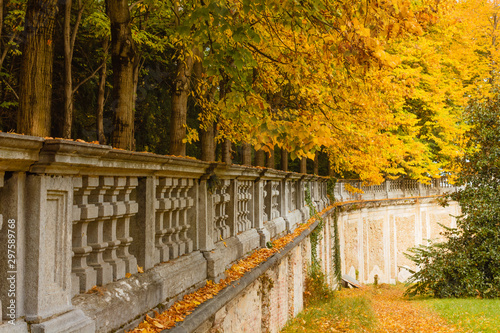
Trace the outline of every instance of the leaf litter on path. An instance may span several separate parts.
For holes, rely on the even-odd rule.
[[[445,333],[465,332],[448,323],[442,317],[430,310],[408,299],[403,296],[403,290],[401,287],[382,284],[378,286],[370,286],[365,289],[356,289],[346,290],[339,292],[338,297],[344,297],[363,296],[368,298],[371,302],[373,310],[377,319],[376,327],[373,332],[378,333]],[[352,330],[349,332],[357,332]]]

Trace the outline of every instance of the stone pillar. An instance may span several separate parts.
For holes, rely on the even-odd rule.
[[[214,229],[213,222],[214,218],[213,213],[213,201],[210,195],[207,190],[207,180],[201,180],[198,186],[197,206],[198,214],[198,224],[197,228],[198,236],[198,246],[201,251],[211,251],[214,249],[213,230]]]
[[[1,326],[3,320],[2,313],[2,298],[5,297],[5,292],[4,288],[0,288],[0,324]],[[3,193],[1,191],[4,185],[4,172],[0,172],[0,204],[1,206],[2,201],[2,197],[1,197]],[[5,232],[0,234],[0,244],[3,245],[0,251],[5,252],[4,249],[6,248],[5,237],[4,239]],[[3,224],[3,215],[1,214],[4,208],[0,206],[0,231],[1,232]],[[1,261],[5,263],[6,263],[5,257],[4,259],[2,256]],[[2,271],[4,271],[4,267],[1,267]],[[2,276],[2,278],[5,278],[5,277]],[[3,279],[1,280],[4,281]]]
[[[254,209],[253,218],[254,228],[256,228],[260,236],[260,246],[265,247],[267,242],[270,240],[270,235],[268,231],[264,227],[264,223],[263,219],[264,211],[263,207],[264,205],[264,189],[263,182],[260,178],[258,181],[254,183],[254,196],[253,194],[254,201]]]
[[[265,204],[264,212],[267,216],[268,221],[269,221],[273,219],[272,208],[273,203],[272,200],[273,195],[272,186],[272,181],[267,181],[267,183],[265,186],[264,190],[266,193],[266,195],[264,199],[264,206]],[[266,222],[268,222],[267,221],[263,221]]]
[[[81,310],[74,310],[71,303],[71,269],[72,247],[72,222],[73,190],[72,177],[36,175],[29,175],[26,181],[26,244],[31,251],[26,251],[25,260],[25,317],[27,321],[32,323],[31,332],[70,332],[79,329],[83,331],[91,331],[94,327],[94,322],[84,315]]]
[[[199,211],[197,206],[198,202],[197,200],[199,191],[199,187],[197,179],[190,180],[193,185],[188,192],[185,200],[189,201],[189,205],[193,206],[187,210],[186,217],[186,225],[189,225],[189,229],[187,231],[187,238],[191,240],[193,245],[191,249],[187,253],[194,251],[199,249],[199,235],[198,231],[199,225]]]
[[[280,216],[283,217],[286,223],[286,228],[288,233],[289,233],[293,232],[292,227],[287,217],[289,209],[289,196],[290,194],[286,178],[280,181],[280,185],[279,190],[280,194],[279,199],[279,206]]]
[[[0,172],[0,245],[0,310],[0,314],[5,322],[10,321],[4,324],[13,332],[20,331],[27,331],[27,324],[22,320],[16,321],[25,315],[25,285],[24,281],[25,277],[25,262],[24,258],[26,253],[25,187],[26,177],[24,173],[18,172],[6,172],[4,178],[4,173]],[[8,247],[9,233],[15,236],[14,246]],[[10,248],[10,254],[14,254],[15,258],[10,262],[8,256]],[[15,290],[11,290],[11,282],[15,286]],[[0,332],[4,332],[1,328]]]
[[[137,259],[138,265],[142,267],[146,270],[152,268],[156,264],[160,262],[159,254],[156,250],[155,245],[155,228],[157,203],[156,196],[156,177],[148,176],[139,179],[139,183],[137,189],[137,201],[139,208],[135,221],[131,226],[131,235],[133,235],[135,241],[132,244],[131,251]]]
[[[297,190],[297,209],[301,210],[302,216],[302,221],[306,221],[309,219],[310,215],[309,208],[305,200],[305,186],[306,182],[303,178],[302,180],[298,181]]]
[[[228,192],[231,200],[227,203],[226,212],[228,216],[227,223],[230,227],[231,232],[229,237],[237,235],[237,228],[238,206],[237,208],[238,200],[238,179],[230,180],[230,184],[228,188]]]

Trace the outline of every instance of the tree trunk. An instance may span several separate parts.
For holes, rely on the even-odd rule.
[[[314,167],[313,172],[315,175],[318,175],[319,171],[319,153],[317,150],[315,153],[314,163]]]
[[[65,4],[64,27],[63,31],[64,51],[64,76],[63,80],[64,100],[64,113],[63,132],[62,134],[63,138],[71,138],[72,120],[73,113],[72,74],[71,64],[72,64],[71,30],[71,18],[72,0],[66,0]]]
[[[224,140],[222,143],[222,162],[228,164],[232,164],[231,153],[231,141],[228,139],[224,139]]]
[[[251,145],[247,143],[243,143],[242,146],[242,164],[245,165],[251,166],[252,159],[251,158]]]
[[[19,77],[19,105],[17,125],[17,131],[28,135],[43,136],[49,136],[51,124],[52,67],[53,61],[53,40],[54,22],[57,11],[57,0],[29,0],[27,5],[24,32],[23,35],[24,39],[21,64],[21,69]]]
[[[300,168],[299,172],[302,173],[307,173],[307,159],[306,157],[302,157],[300,161]]]
[[[265,152],[261,149],[260,149],[256,151],[255,156],[255,166],[265,167]]]
[[[76,37],[84,8],[81,3],[81,0],[78,0],[78,11],[73,30],[71,28],[71,18],[72,0],[66,0],[65,5],[64,28],[63,34],[64,46],[64,76],[63,80],[64,94],[64,113],[63,136],[65,138],[71,138],[73,111],[73,94],[74,96],[72,77],[72,62]]]
[[[333,166],[331,161],[331,157],[327,155],[328,159],[328,175],[331,177],[335,176],[335,169],[334,171]]]
[[[107,62],[109,43],[109,39],[105,38],[103,41],[103,65],[100,72],[99,83],[98,87],[97,108],[97,134],[98,140],[100,144],[106,144],[106,140],[104,132],[104,119],[103,112],[104,114],[105,93],[105,89],[107,73]]]
[[[282,149],[281,152],[281,170],[286,171],[288,171],[288,152],[284,149]]]
[[[216,148],[215,139],[215,131],[213,123],[208,126],[206,130],[200,128],[201,152],[201,160],[206,161],[215,161],[215,152]]]
[[[215,161],[216,157],[215,128],[213,122],[210,122],[206,127],[206,129],[200,127],[201,154],[201,160],[206,161]],[[202,80],[202,77],[204,72],[202,62],[196,59],[193,64],[193,75],[197,86],[199,86]],[[206,96],[200,96],[200,98],[206,98],[208,102],[212,102],[216,87],[214,87],[208,91]],[[200,49],[195,47],[192,52],[199,58],[202,59],[202,53]],[[204,113],[208,111],[202,108],[199,113]]]
[[[131,150],[134,149],[134,107],[133,103],[134,99],[134,65],[137,55],[136,46],[132,38],[130,22],[130,14],[127,0],[107,0],[107,11],[111,24],[111,42],[112,56],[113,78],[112,104],[113,112],[113,130],[111,143],[114,147],[118,148]]]
[[[178,59],[177,74],[174,84],[174,89],[172,99],[172,105],[170,125],[171,134],[170,153],[171,155],[184,156],[186,155],[186,143],[183,142],[186,136],[186,130],[187,106],[189,90],[189,79],[193,66],[193,60],[191,56],[187,56],[183,59]]]
[[[268,156],[268,157],[266,165],[267,168],[271,168],[274,169],[275,167],[275,165],[274,150],[273,148]]]
[[[3,21],[4,1],[2,0],[0,0],[0,54],[2,54],[3,50],[3,41],[2,37],[3,37],[2,33],[3,29]],[[1,66],[0,64],[0,68],[1,70]]]

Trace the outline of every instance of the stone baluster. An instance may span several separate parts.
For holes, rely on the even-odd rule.
[[[113,177],[107,177],[101,176],[99,179],[99,186],[91,192],[90,199],[98,208],[98,217],[88,225],[88,239],[89,245],[93,248],[88,258],[88,265],[94,268],[97,274],[97,284],[103,285],[113,281],[113,269],[111,265],[104,260],[104,252],[107,248],[108,244],[104,239],[104,225],[109,216],[112,216],[113,212],[113,208],[109,202],[105,202],[104,199],[106,192],[114,186],[114,181]]]
[[[263,199],[263,203],[262,201],[263,207],[263,213],[262,211],[263,217],[263,221],[266,222],[270,219],[271,215],[270,212],[271,204],[270,200],[271,196],[270,194],[271,192],[268,188],[268,183],[270,183],[266,180],[262,180],[263,186],[263,193],[262,191]]]
[[[230,237],[231,233],[230,227],[227,224],[228,217],[227,210],[227,206],[231,199],[229,193],[227,193],[230,184],[230,180],[222,180],[220,185],[217,185],[216,193],[213,196],[213,205],[215,210],[213,215],[214,217],[214,230],[215,234],[214,241],[215,243],[223,239]]]
[[[98,187],[100,178],[91,176],[74,177],[74,190],[73,220],[72,249],[73,253],[72,264],[72,272],[73,294],[86,291],[92,288],[97,282],[97,278],[96,271],[87,264],[88,256],[92,252],[92,248],[88,243],[88,225],[98,217],[98,208],[96,205],[89,203],[89,199],[90,193]]]
[[[160,262],[164,262],[169,260],[169,249],[167,245],[164,241],[168,236],[168,224],[171,218],[172,201],[171,197],[174,186],[171,178],[162,177],[162,178],[156,180],[156,215],[155,241],[155,245],[158,256]]]
[[[183,248],[179,237],[179,233],[181,229],[180,222],[180,212],[181,210],[180,203],[181,205],[180,198],[183,188],[187,186],[182,180],[178,179],[173,179],[174,188],[172,192],[172,210],[170,213],[170,221],[168,232],[168,240],[167,244],[169,248],[170,260],[178,257],[182,254]]]
[[[128,177],[123,190],[118,199],[125,203],[126,211],[123,217],[117,227],[117,236],[120,243],[117,254],[118,257],[124,261],[126,272],[132,274],[137,273],[137,258],[128,252],[133,239],[130,235],[130,225],[131,219],[138,213],[138,203],[130,199],[132,191],[136,189],[138,185],[138,179],[135,177]]]
[[[182,179],[183,186],[179,189],[179,222],[178,231],[179,236],[180,248],[180,255],[189,253],[193,251],[193,240],[188,237],[188,232],[191,227],[188,217],[188,213],[190,209],[194,206],[194,199],[189,196],[189,194],[194,185],[193,179]]]
[[[104,224],[104,239],[107,243],[107,247],[104,251],[103,258],[106,262],[110,264],[113,269],[113,279],[116,280],[123,278],[126,274],[125,267],[125,262],[117,256],[117,249],[121,243],[117,236],[117,225],[123,218],[126,213],[126,205],[122,202],[118,202],[118,194],[125,189],[126,181],[127,181],[126,177],[113,177],[114,182],[107,190],[104,197],[105,201],[110,202],[113,209],[112,215],[107,218]]]
[[[252,227],[252,223],[249,218],[250,212],[249,207],[249,203],[252,198],[252,194],[250,192],[252,185],[252,181],[248,180],[237,181],[237,221],[236,225],[237,229],[237,234],[248,230]]]
[[[290,200],[291,198],[290,210],[293,211],[297,209],[297,193],[296,189],[297,187],[297,183],[295,182],[290,182]]]
[[[270,212],[272,214],[270,215],[272,220],[273,219],[280,217],[280,213],[279,209],[280,205],[279,198],[280,193],[279,188],[280,182],[278,181],[270,181],[271,187],[270,185],[271,195],[271,208]]]

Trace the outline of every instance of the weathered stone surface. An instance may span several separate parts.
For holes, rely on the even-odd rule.
[[[136,274],[130,278],[111,283],[92,294],[81,294],[74,297],[72,301],[74,305],[83,310],[85,314],[96,322],[96,332],[110,332],[116,330],[128,322],[147,311],[195,286],[202,284],[206,281],[206,262],[201,253],[197,251],[182,257],[174,261],[162,264],[151,269],[142,274]]]
[[[244,256],[246,255],[253,250],[259,247],[260,245],[260,236],[257,231],[258,230],[253,229],[244,232],[240,234],[236,235],[236,237],[240,243],[238,252],[242,254]]]
[[[17,320],[12,324],[5,322],[2,324],[0,324],[0,333],[23,333],[28,332],[28,327],[26,322],[22,320]]]
[[[287,224],[283,217],[279,217],[272,220],[265,222],[264,225],[265,229],[269,232],[271,239],[279,238],[279,237],[284,235],[287,229],[287,227],[286,229]]]
[[[404,282],[410,276],[409,269],[415,269],[413,262],[403,254],[410,248],[426,242],[430,238],[438,238],[442,229],[441,224],[448,227],[455,227],[455,222],[453,216],[459,215],[459,207],[456,202],[445,208],[438,206],[431,197],[426,199],[399,199],[361,204],[362,205],[351,204],[352,211],[347,206],[339,217],[339,225],[340,233],[343,273],[356,278],[356,270],[359,274],[359,280],[363,283],[373,283],[375,274],[379,276],[379,282],[386,283]]]
[[[216,242],[214,251],[207,251],[203,253],[207,261],[207,270],[208,278],[217,281],[222,278],[225,270],[233,263],[243,255],[242,251],[243,247],[237,237],[231,237],[222,241]]]
[[[30,251],[26,251],[25,268],[25,308],[27,320],[35,322],[69,310],[71,306],[71,229],[73,196],[71,179],[66,177],[56,177],[32,175],[27,177],[26,184],[31,191],[27,192],[26,222],[28,227],[26,231],[26,239]]]
[[[95,333],[95,323],[87,317],[84,314],[81,310],[74,310],[54,318],[41,323],[31,325],[31,332],[34,333]]]

